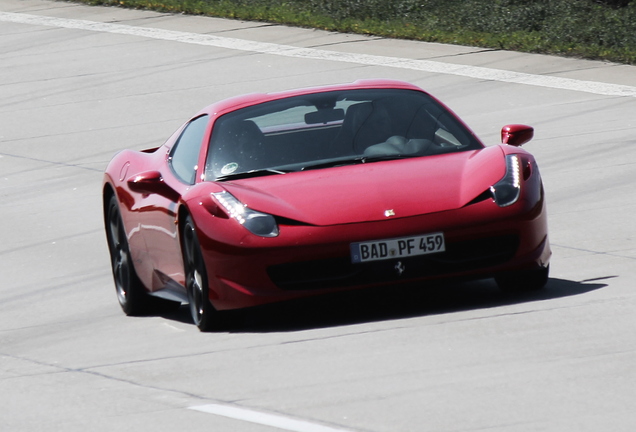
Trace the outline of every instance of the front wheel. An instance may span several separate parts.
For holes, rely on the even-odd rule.
[[[209,300],[209,290],[207,274],[205,265],[194,223],[190,215],[188,215],[185,220],[182,232],[182,250],[184,265],[186,287],[191,315],[196,326],[202,331],[208,331],[212,330],[218,326],[218,313],[213,307]]]
[[[549,271],[549,265],[547,266],[536,269],[513,272],[497,275],[495,280],[501,290],[508,292],[516,292],[537,291],[543,289],[548,281]]]

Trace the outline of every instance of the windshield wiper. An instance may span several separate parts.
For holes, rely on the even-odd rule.
[[[348,165],[352,165],[362,163],[364,163],[364,157],[360,157],[341,159],[331,160],[326,162],[322,162],[315,164],[305,166],[300,169],[301,171],[317,169]]]
[[[416,156],[414,155],[392,154],[394,155],[361,156],[355,157],[353,158],[332,160],[327,162],[322,162],[317,164],[304,166],[301,171],[325,168],[366,163],[410,158]]]
[[[214,181],[222,181],[233,180],[258,177],[279,174],[285,174],[289,172],[271,168],[262,169],[254,170],[243,172],[233,173],[217,177]]]
[[[402,159],[406,159],[420,156],[418,155],[396,154],[386,154],[388,155],[384,155],[368,156],[364,157],[364,163],[376,162],[381,161],[386,161]]]

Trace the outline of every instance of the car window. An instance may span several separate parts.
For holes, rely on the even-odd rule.
[[[170,156],[170,164],[176,176],[185,182],[191,184],[195,183],[195,178],[200,151],[208,120],[208,116],[204,115],[193,120],[187,125],[172,149]]]
[[[205,172],[206,181],[254,171],[285,172],[320,167],[336,166],[339,162],[357,161],[363,158],[417,157],[476,149],[482,146],[451,113],[424,92],[398,89],[371,89],[367,90],[350,90],[303,95],[264,103],[244,108],[224,115],[217,119],[212,132]]]

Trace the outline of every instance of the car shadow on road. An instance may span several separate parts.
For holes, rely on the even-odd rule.
[[[289,332],[331,327],[443,314],[533,302],[550,300],[587,293],[608,286],[598,281],[580,282],[555,278],[550,278],[546,287],[541,291],[517,293],[507,293],[500,291],[492,279],[458,283],[414,284],[399,286],[365,289],[314,297],[264,306],[241,311],[226,313],[224,326],[218,332],[245,333]],[[192,324],[187,304],[175,312],[164,316],[165,318]]]

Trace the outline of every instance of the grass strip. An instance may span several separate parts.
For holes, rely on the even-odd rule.
[[[85,4],[114,6],[254,21],[259,21],[342,32],[525,52],[551,54],[632,64],[636,64],[636,0],[72,0]]]

